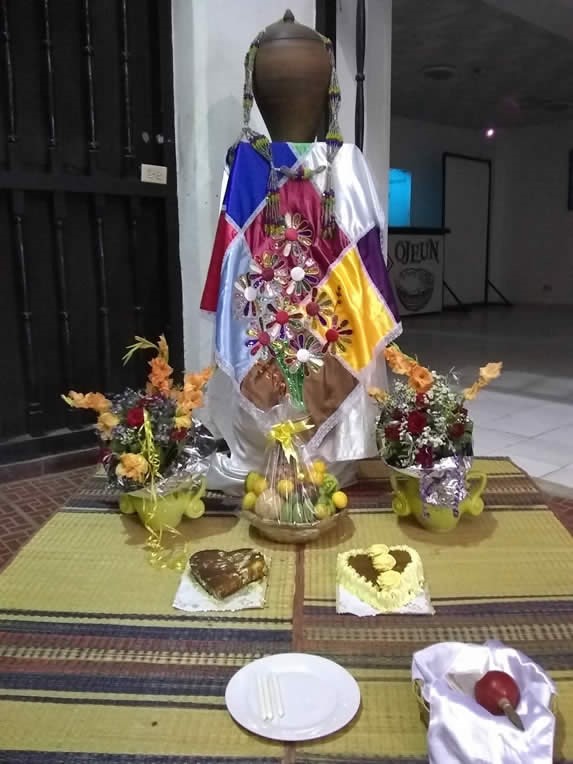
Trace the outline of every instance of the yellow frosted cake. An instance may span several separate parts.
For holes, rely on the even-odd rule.
[[[353,549],[338,555],[337,564],[337,584],[364,602],[381,612],[390,612],[398,610],[416,598],[424,590],[424,578],[422,562],[417,552],[409,546],[387,546],[383,544],[376,544],[366,549]]]

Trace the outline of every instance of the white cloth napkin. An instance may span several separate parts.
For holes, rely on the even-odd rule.
[[[393,614],[426,615],[433,615],[435,611],[431,603],[429,592],[427,589],[422,592],[416,598],[399,609],[390,613],[380,611],[368,604],[364,602],[343,587],[337,584],[336,612],[342,614],[352,614],[360,617]]]
[[[232,611],[247,609],[264,608],[269,573],[260,581],[253,582],[238,592],[222,600],[218,600],[207,593],[195,580],[190,574],[188,566],[183,573],[173,603],[174,608],[189,612]],[[270,568],[270,559],[266,557],[267,568]]]
[[[423,695],[430,708],[430,719],[428,731],[429,764],[540,764],[552,764],[555,727],[555,718],[549,707],[556,687],[542,669],[525,655],[498,642],[491,641],[482,646],[459,643],[439,643],[413,654],[412,679],[423,681]],[[481,676],[489,670],[501,670],[511,675],[520,687],[521,699],[517,709],[526,731],[517,730],[504,716],[493,716],[478,704],[473,697],[453,688],[448,681],[447,675],[475,673]]]

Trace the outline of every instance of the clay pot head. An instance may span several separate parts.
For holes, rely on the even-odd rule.
[[[267,27],[261,36],[254,64],[253,89],[255,99],[273,141],[310,142],[317,136],[327,107],[329,85],[332,69],[331,57],[323,39],[316,31],[295,21],[292,11],[287,10],[281,20]]]

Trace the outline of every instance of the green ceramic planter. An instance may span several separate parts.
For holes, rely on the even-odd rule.
[[[466,477],[468,489],[468,494],[459,507],[459,514],[455,516],[451,508],[442,506],[425,505],[420,496],[420,486],[417,478],[394,471],[390,474],[390,481],[393,489],[392,510],[400,517],[411,515],[425,528],[434,532],[444,533],[454,529],[463,515],[479,516],[484,508],[482,495],[487,483],[487,475],[481,471],[469,470]]]
[[[176,528],[181,522],[184,517],[195,519],[203,515],[205,508],[202,498],[206,489],[206,482],[202,480],[199,487],[192,491],[185,490],[174,492],[165,496],[157,496],[155,500],[149,493],[145,495],[123,493],[120,498],[120,511],[125,514],[137,514],[143,525],[155,531],[160,531],[170,528]]]

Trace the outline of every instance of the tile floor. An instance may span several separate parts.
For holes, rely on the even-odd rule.
[[[94,467],[90,466],[64,472],[28,479],[13,481],[0,484],[0,526],[2,530],[0,537],[0,569],[12,559],[19,550],[52,515],[73,495],[77,493],[82,484],[94,472]]]
[[[437,315],[409,317],[404,318],[404,333],[399,342],[405,351],[417,354],[422,362],[442,372],[455,367],[464,385],[472,382],[479,367],[490,361],[503,360],[504,373],[469,406],[475,423],[475,454],[489,456],[508,456],[532,476],[573,490],[573,307],[520,307],[508,308],[495,306],[487,308],[475,308],[468,312],[450,311]]]

